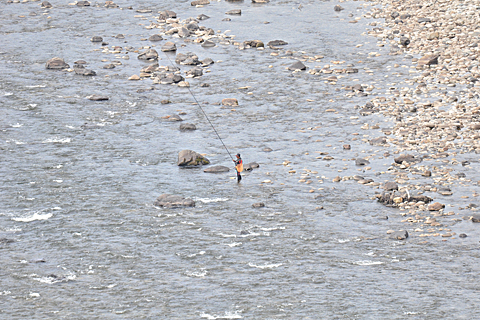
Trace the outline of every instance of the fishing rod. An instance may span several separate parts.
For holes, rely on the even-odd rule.
[[[209,122],[215,133],[221,142],[223,146],[229,155],[232,160],[234,160],[231,154],[221,138],[214,126],[208,117],[206,113],[194,95],[189,86],[186,87],[199,107],[202,112],[207,120]],[[173,67],[176,67],[173,63],[172,61],[166,53],[165,54],[165,55]]]

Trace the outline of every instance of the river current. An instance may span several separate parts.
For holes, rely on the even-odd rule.
[[[185,1],[115,1],[120,8],[105,8],[103,1],[84,7],[53,0],[51,9],[42,8],[39,2],[0,3],[0,307],[1,319],[440,319],[474,319],[480,317],[478,309],[480,260],[478,230],[469,220],[454,224],[452,230],[470,235],[464,239],[418,238],[396,209],[385,207],[371,198],[381,191],[352,181],[335,183],[333,177],[359,174],[383,183],[388,177],[383,175],[394,159],[382,155],[395,149],[371,146],[363,139],[382,135],[381,130],[365,131],[359,128],[366,123],[388,129],[393,119],[377,115],[361,117],[355,107],[387,92],[408,76],[408,68],[391,69],[394,64],[407,64],[405,57],[388,55],[389,47],[378,47],[376,39],[364,34],[373,20],[362,17],[371,4],[357,1],[340,3],[346,10],[334,12],[335,1],[272,1],[266,4],[216,1],[198,8]],[[138,52],[125,52],[126,47],[140,48],[155,45],[162,66],[169,66],[175,55],[159,51],[165,41],[175,41],[179,53],[194,52],[200,59],[211,58],[215,62],[202,77],[187,79],[193,92],[231,153],[241,153],[245,163],[257,162],[260,167],[244,174],[241,184],[236,183],[231,159],[188,90],[174,85],[153,84],[151,80],[128,81],[149,63],[137,59]],[[180,20],[204,14],[211,18],[198,23],[226,36],[211,49],[170,35],[157,44],[145,39],[159,31],[147,28],[162,10],[175,10]],[[203,154],[214,164],[232,167],[230,173],[206,174],[202,168],[185,169],[177,166],[177,153],[187,148]],[[45,62],[58,56],[71,65],[82,58],[98,75],[89,78],[71,72],[46,70]],[[195,208],[154,208],[155,198],[164,193],[177,194],[196,200]],[[308,70],[330,64],[331,68],[352,65],[360,72],[342,75],[335,85],[324,80],[328,75],[312,75]],[[280,49],[246,50],[224,41],[283,40],[289,43]],[[358,83],[376,87],[368,97],[346,97],[344,87]],[[179,124],[164,117],[180,113],[185,122],[196,124],[197,131],[179,132]],[[386,231],[407,229],[412,235],[405,242],[388,238]],[[356,167],[354,159],[369,156],[372,170]],[[304,61],[307,71],[295,72],[285,69],[299,59]],[[223,98],[238,98],[239,106],[233,108],[219,105]],[[106,95],[109,101],[90,101],[86,97],[93,94]],[[122,62],[114,70],[101,67],[113,60]],[[231,9],[242,9],[240,17],[224,14]],[[93,36],[103,36],[104,45],[90,41]],[[122,53],[113,53],[113,46],[123,46]],[[343,144],[351,144],[351,150],[343,150]],[[467,205],[458,198],[452,204]],[[251,207],[261,201],[265,208]],[[314,61],[306,57],[323,56]]]

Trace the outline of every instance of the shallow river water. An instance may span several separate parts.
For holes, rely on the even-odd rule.
[[[371,97],[346,97],[342,85],[366,84],[377,87],[369,94],[380,96],[408,76],[408,69],[390,70],[395,63],[405,63],[403,56],[388,56],[389,47],[376,47],[376,39],[363,34],[372,20],[364,19],[364,2],[340,3],[346,10],[334,12],[335,1],[273,1],[262,6],[246,2],[214,2],[199,9],[184,1],[118,1],[119,8],[107,9],[101,1],[87,8],[52,0],[53,9],[42,9],[39,2],[0,3],[0,266],[0,319],[440,319],[479,319],[478,309],[480,260],[478,230],[470,221],[451,224],[453,231],[470,235],[464,239],[428,239],[416,237],[397,209],[387,208],[371,199],[378,190],[351,181],[332,183],[333,177],[359,174],[383,183],[390,177],[382,175],[394,159],[382,156],[389,148],[373,147],[361,139],[383,135],[379,129],[366,132],[359,128],[365,123],[390,128],[392,119],[376,115],[361,118],[354,106],[365,104]],[[234,179],[234,173],[204,174],[203,168],[183,169],[176,165],[178,152],[187,148],[207,155],[213,165],[233,166],[230,158],[186,87],[156,84],[149,79],[128,82],[128,78],[149,64],[137,59],[138,52],[111,53],[113,46],[140,48],[155,45],[162,66],[171,64],[160,48],[166,40],[176,42],[179,53],[194,52],[202,59],[212,58],[215,62],[201,78],[186,79],[231,153],[241,153],[245,163],[257,162],[261,167],[245,174],[240,185]],[[147,29],[159,10],[174,10],[180,20],[205,14],[211,18],[199,24],[235,37],[235,41],[283,39],[289,43],[274,56],[271,48],[238,50],[238,46],[219,43],[211,49],[171,36],[156,44],[145,39],[159,31]],[[345,75],[334,85],[325,82],[325,77],[285,69],[303,56],[323,55],[319,61],[304,61],[309,69],[339,61],[356,66],[360,73]],[[71,72],[46,70],[45,62],[56,56],[70,64],[83,58],[98,75],[86,78]],[[165,192],[195,199],[195,208],[169,209],[153,207],[154,199]],[[161,117],[182,112],[183,121],[196,124],[196,132],[179,132],[179,124]],[[405,241],[389,240],[386,231],[406,229],[413,235]],[[359,170],[353,159],[369,155],[372,170]],[[233,109],[219,104],[223,98],[238,98],[239,106]],[[94,36],[102,36],[111,52],[103,52],[102,44],[89,41]],[[91,94],[107,95],[110,100],[97,102],[86,99]],[[102,69],[103,65],[115,60],[122,62],[114,69]],[[242,16],[227,16],[226,11],[241,8]],[[479,157],[465,155],[472,163],[474,172]],[[458,206],[470,203],[456,198],[450,202]],[[327,153],[335,159],[326,162],[319,152]],[[256,202],[264,202],[265,208],[252,208]],[[137,9],[151,9],[153,13],[138,13]],[[343,150],[342,144],[351,144],[353,150]],[[124,33],[125,40],[113,37]],[[359,23],[348,23],[359,16]]]

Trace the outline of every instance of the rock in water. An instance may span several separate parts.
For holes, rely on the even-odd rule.
[[[438,211],[446,207],[445,206],[445,205],[438,202],[437,202],[430,204],[428,207],[428,211]]]
[[[158,58],[158,52],[154,49],[150,49],[145,52],[141,53],[138,57],[138,59],[143,60],[149,60],[147,61],[157,60]]]
[[[154,203],[155,206],[162,207],[167,207],[171,208],[180,207],[195,207],[195,202],[191,199],[181,197],[183,196],[168,194],[163,194],[158,197]]]
[[[286,44],[289,44],[285,41],[281,40],[274,40],[270,41],[266,44],[269,46],[288,45]]]
[[[241,10],[239,9],[234,9],[232,10],[231,10],[227,12],[226,13],[226,14],[231,15],[241,15]]]
[[[56,57],[47,61],[46,65],[46,69],[60,70],[69,68],[70,67],[63,59]]]
[[[83,68],[74,68],[75,74],[85,76],[95,76],[96,74],[96,72],[92,70]]]
[[[89,6],[91,5],[89,1],[79,1],[75,4],[79,7],[84,7]]]
[[[149,39],[151,41],[159,41],[163,40],[163,37],[161,35],[157,34],[150,36]]]
[[[209,0],[195,0],[197,1],[192,1],[191,4],[191,6],[203,5],[207,5],[211,3],[210,2]]]
[[[204,172],[209,173],[218,173],[227,172],[231,170],[228,167],[219,165],[220,166],[216,166],[210,167],[204,170]]]
[[[103,40],[104,39],[100,36],[94,36],[91,38],[91,42],[102,42]]]
[[[225,106],[238,106],[239,104],[238,105],[238,100],[234,98],[226,98],[222,100],[222,105]]]
[[[177,49],[175,43],[171,42],[167,42],[162,46],[161,51],[165,52],[172,51],[176,51]]]
[[[370,162],[368,160],[360,158],[359,158],[355,160],[355,164],[358,166],[362,166],[370,164]]]
[[[109,100],[109,97],[100,95],[92,94],[94,95],[87,96],[87,99],[94,101],[102,101]]]
[[[265,207],[265,204],[261,202],[257,203],[255,203],[251,206],[254,208],[261,208]]]
[[[181,125],[180,126],[180,131],[184,132],[187,131],[192,131],[196,130],[196,126],[194,124],[186,123]]]
[[[181,150],[183,151],[179,152],[177,165],[180,166],[196,166],[209,164],[210,162],[209,160],[198,153],[194,151],[190,150]]]
[[[402,231],[397,231],[393,232],[390,236],[390,238],[398,240],[404,240],[410,236],[406,230],[400,230]]]
[[[389,181],[388,181],[386,182],[385,182],[384,186],[384,190],[389,191],[398,190],[398,186],[397,183]]]
[[[288,70],[306,70],[307,67],[302,63],[302,62],[298,61],[294,63],[288,67]]]
[[[259,164],[255,162],[250,163],[244,165],[244,170],[247,171],[251,171],[255,168],[259,168]]]

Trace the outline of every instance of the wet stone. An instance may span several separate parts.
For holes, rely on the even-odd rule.
[[[94,36],[91,38],[91,42],[102,42],[103,40],[104,39],[100,36]]]
[[[158,60],[158,52],[154,49],[148,49],[147,51],[140,54],[139,53],[138,59],[143,60],[151,61],[156,60]]]
[[[101,68],[106,69],[112,69],[116,67],[115,64],[110,63],[110,64],[105,65]]]
[[[183,119],[178,115],[175,114],[169,117],[168,118],[167,120],[170,121],[183,121]]]
[[[96,72],[92,70],[84,68],[74,68],[74,70],[75,74],[85,76],[96,76]]]
[[[288,70],[306,70],[307,67],[302,63],[302,62],[298,61],[294,63],[288,67]]]
[[[167,194],[163,194],[158,197],[154,203],[154,206],[171,208],[182,207],[195,207],[195,202],[191,199],[185,198],[181,196],[177,195]]]
[[[478,214],[474,215],[473,214],[471,218],[472,222],[476,223],[480,223],[480,215]]]
[[[61,70],[69,68],[69,65],[65,63],[65,62],[63,59],[56,57],[47,61],[46,65],[46,69]]]
[[[194,124],[186,123],[181,125],[180,124],[179,130],[180,128],[180,131],[184,132],[188,131],[192,131],[196,130],[196,126]]]
[[[176,51],[177,49],[175,43],[168,41],[170,42],[167,42],[162,46],[161,51],[166,52],[172,51]]]
[[[163,40],[163,37],[161,35],[157,34],[151,36],[147,39],[150,41],[154,42]]]
[[[385,182],[383,189],[387,191],[398,190],[398,186],[397,183],[393,182]]]
[[[438,202],[437,202],[430,204],[427,209],[429,210],[427,211],[438,211],[446,207],[445,206],[445,205]]]
[[[43,1],[41,4],[41,7],[44,8],[52,8],[52,7],[51,3],[47,1]]]
[[[238,106],[239,104],[237,99],[233,98],[226,98],[222,100],[222,105],[225,106]]]
[[[369,142],[370,145],[377,146],[381,146],[388,145],[386,137],[376,137],[378,138],[371,139]]]
[[[251,171],[256,168],[259,168],[259,164],[255,162],[250,163],[244,165],[244,170],[247,171]]]
[[[193,166],[206,165],[210,163],[210,161],[206,158],[200,154],[194,151],[190,150],[183,150],[178,154],[178,158],[177,165],[180,166]]]
[[[197,19],[200,20],[200,21],[209,19],[210,17],[204,14],[199,14],[201,15],[197,16]]]
[[[461,234],[459,234],[459,238],[466,238],[467,236],[467,234],[463,233]]]
[[[370,164],[370,162],[368,160],[360,158],[359,158],[355,160],[355,164],[358,166],[362,166]]]
[[[94,95],[87,96],[87,99],[94,101],[104,101],[109,100],[109,97],[108,96],[98,95],[94,94]]]
[[[252,204],[252,207],[255,208],[261,208],[265,207],[265,204],[261,202],[257,203]]]
[[[334,7],[334,11],[339,12],[345,9],[339,5],[335,5]]]
[[[267,43],[268,46],[273,46],[286,45],[289,44],[285,41],[281,40],[272,40]]]
[[[192,1],[191,4],[191,6],[206,5],[210,4],[210,1],[208,0],[195,0],[197,1]]]
[[[392,239],[399,240],[404,240],[408,238],[409,236],[408,232],[406,230],[402,230],[400,231],[396,231],[390,234],[390,238]]]
[[[216,45],[213,41],[207,40],[205,40],[202,44],[201,46],[205,48],[208,47],[215,47]]]
[[[239,9],[232,9],[234,10],[227,11],[226,14],[231,15],[241,15],[241,10]]]
[[[230,169],[228,167],[219,165],[217,166],[213,166],[208,168],[204,170],[204,172],[209,173],[222,173],[230,171]]]
[[[84,7],[89,6],[92,4],[88,1],[78,1],[76,4],[76,6],[80,7]]]

